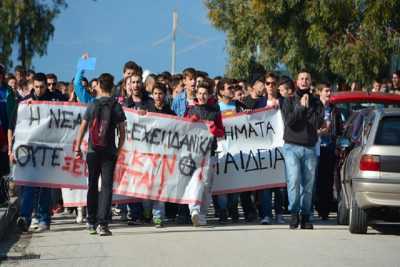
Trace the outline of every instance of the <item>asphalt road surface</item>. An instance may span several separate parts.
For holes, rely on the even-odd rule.
[[[327,222],[314,220],[315,230],[289,230],[287,225],[263,225],[239,223],[223,226],[213,223],[208,227],[196,228],[189,226],[166,225],[165,229],[157,229],[152,226],[127,226],[125,222],[115,221],[111,226],[113,236],[105,237],[89,235],[84,226],[74,223],[72,216],[60,215],[53,220],[51,231],[38,234],[26,234],[20,235],[14,230],[10,232],[7,238],[0,243],[0,266],[7,266],[121,266],[192,266],[318,266],[400,266],[400,232],[398,228],[390,229],[390,233],[382,233],[370,228],[367,235],[353,235],[349,233],[346,226],[337,226],[333,217]]]

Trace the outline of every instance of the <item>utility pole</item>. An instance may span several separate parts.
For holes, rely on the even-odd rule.
[[[171,69],[171,73],[174,74],[175,74],[176,66],[176,32],[178,20],[178,15],[175,9],[173,12],[173,16],[172,33],[172,59],[171,63],[172,63]]]

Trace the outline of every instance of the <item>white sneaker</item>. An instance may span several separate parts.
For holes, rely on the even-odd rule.
[[[78,224],[82,224],[84,222],[83,215],[78,213],[77,217],[76,218],[76,223]]]
[[[39,222],[37,218],[32,218],[31,223],[29,227],[29,231],[34,231],[38,228],[39,224]]]
[[[286,221],[284,219],[282,214],[278,214],[277,216],[276,214],[276,223],[281,224],[286,224]]]
[[[194,210],[191,215],[191,219],[193,224],[193,226],[197,227],[200,226],[200,216],[198,211],[196,210]]]
[[[33,217],[31,221],[31,225],[35,225],[39,224],[39,220],[37,218]]]
[[[272,220],[271,217],[267,216],[266,216],[259,222],[263,225],[267,225],[271,224]]]

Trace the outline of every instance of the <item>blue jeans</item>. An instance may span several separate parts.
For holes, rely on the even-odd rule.
[[[160,201],[146,200],[144,200],[143,203],[143,207],[145,211],[149,211],[151,210],[153,220],[158,219],[159,219],[163,220],[165,216],[165,203]]]
[[[123,213],[127,214],[128,212],[128,207],[129,209],[129,217],[132,219],[142,219],[143,215],[143,209],[142,202],[133,202],[135,203],[131,203],[118,205],[118,207],[121,211],[121,213]]]
[[[259,217],[262,219],[267,216],[271,218],[272,218],[272,189],[266,189],[260,191],[260,212]]]
[[[51,218],[50,213],[51,193],[51,189],[49,188],[23,186],[21,189],[21,199],[20,216],[22,217],[27,221],[28,225],[31,223],[33,209],[36,202],[37,203],[36,212],[36,217],[38,218],[39,224],[43,224],[49,226]],[[37,202],[35,200],[36,197]]]
[[[301,214],[307,216],[311,215],[312,205],[312,200],[315,177],[315,172],[317,163],[317,159],[314,147],[308,147],[292,144],[285,143],[283,147],[287,177],[287,186],[289,202],[289,209],[292,214]]]
[[[274,205],[275,215],[279,215],[283,213],[283,189],[281,188],[273,188],[275,189],[270,189],[260,190],[260,211],[260,217],[261,219],[265,217],[266,216],[272,218],[272,195],[274,192]]]

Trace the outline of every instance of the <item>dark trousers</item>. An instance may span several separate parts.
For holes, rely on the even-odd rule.
[[[116,163],[116,156],[111,154],[91,152],[87,154],[87,162],[89,175],[88,180],[87,206],[88,214],[88,222],[91,224],[107,225],[110,214],[112,199],[113,175]],[[101,192],[98,191],[98,181],[101,173]]]
[[[320,155],[317,171],[316,183],[315,202],[316,209],[321,217],[328,217],[331,207],[333,203],[333,194],[334,172],[335,161],[334,146],[332,145],[324,147],[321,146]]]
[[[62,192],[61,189],[57,188],[53,189],[51,189],[51,208],[55,208],[60,205],[62,206],[63,204]]]
[[[241,205],[243,209],[244,215],[246,220],[248,219],[252,219],[257,217],[257,214],[255,204],[251,197],[253,193],[254,192],[250,191],[248,192],[244,192],[240,193],[240,199]]]

